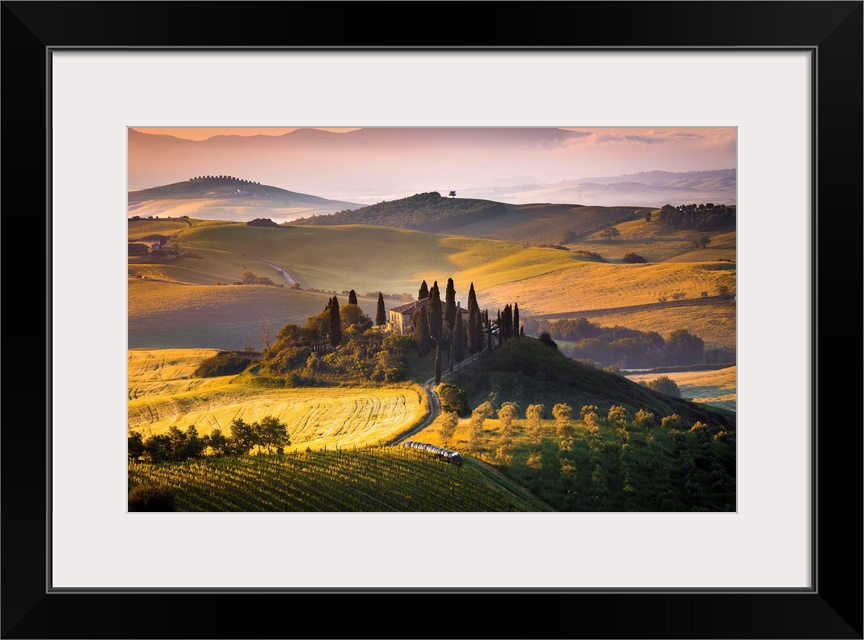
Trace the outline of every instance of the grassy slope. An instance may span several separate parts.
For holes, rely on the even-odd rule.
[[[249,285],[203,286],[187,285],[130,278],[128,282],[129,332],[129,348],[209,347],[214,348],[262,348],[262,329],[269,327],[271,336],[286,323],[302,324],[308,316],[319,313],[325,308],[329,296],[325,294],[292,290],[278,287]],[[367,314],[375,314],[375,302],[363,297],[358,302]]]
[[[460,467],[436,460],[423,453],[396,447],[364,450],[278,456],[252,456],[155,465],[129,464],[130,488],[147,481],[164,482],[174,487],[179,511],[415,511],[434,512],[457,511],[543,511],[549,508],[508,481],[493,476],[478,466],[470,464]]]
[[[728,413],[652,391],[621,376],[599,370],[570,360],[557,351],[532,338],[509,341],[469,369],[455,372],[447,381],[466,390],[471,406],[475,406],[493,392],[500,401],[508,400],[517,402],[523,411],[529,404],[544,403],[549,411],[555,403],[568,403],[577,415],[582,406],[590,404],[599,406],[601,415],[605,415],[612,405],[623,405],[633,414],[640,409],[651,411],[657,416],[678,414],[688,426],[697,421],[734,428],[735,418]]]
[[[352,288],[358,291],[415,292],[421,280],[459,278],[465,289],[470,278],[475,277],[475,287],[487,287],[512,279],[520,279],[566,267],[582,259],[566,252],[517,246],[504,242],[364,226],[258,228],[235,224],[190,229],[175,236],[176,245],[190,252],[190,257],[177,259],[171,263],[211,273],[224,279],[237,278],[244,269],[262,265],[260,260],[286,267],[297,274],[302,283],[321,289],[339,291]]]
[[[183,429],[193,424],[203,435],[218,427],[227,432],[232,419],[240,417],[250,423],[272,414],[287,423],[293,447],[351,446],[390,440],[415,421],[424,410],[417,388],[387,388],[365,389],[335,388],[265,389],[238,383],[234,376],[205,379],[190,378],[191,372],[207,352],[203,350],[188,351],[173,349],[162,351],[129,351],[129,383],[128,428],[148,434],[163,433],[173,426]]]
[[[722,283],[735,292],[735,266],[724,262],[675,264],[608,264],[587,262],[524,281],[510,282],[485,289],[477,295],[482,305],[500,306],[516,299],[525,315],[608,308],[657,303],[660,296],[670,297],[680,291],[688,298],[698,298],[703,290],[714,296]]]
[[[452,232],[462,235],[491,238],[520,243],[543,244],[560,244],[568,240],[568,233],[579,235],[600,227],[615,224],[620,220],[629,218],[643,210],[636,207],[602,207],[547,204],[529,204],[527,205],[507,205],[506,212],[493,218],[466,225],[461,225]]]
[[[735,230],[703,232],[677,229],[657,222],[647,222],[642,219],[615,225],[621,235],[616,240],[603,240],[598,232],[593,233],[568,246],[575,250],[581,249],[597,252],[608,260],[621,260],[628,253],[635,253],[642,256],[651,262],[676,261],[697,261],[706,262],[717,261],[722,258],[735,261]],[[711,238],[711,243],[706,249],[692,250],[692,241],[706,234]]]
[[[713,294],[721,284],[735,292],[735,265],[727,262],[694,262],[688,260],[708,257],[713,248],[670,256],[671,262],[638,265],[590,263],[576,253],[496,241],[363,226],[256,228],[237,223],[217,223],[191,220],[192,228],[177,220],[172,245],[189,254],[154,264],[150,258],[130,259],[129,273],[154,280],[206,285],[237,280],[247,268],[286,286],[283,292],[271,287],[242,287],[243,292],[205,286],[180,288],[130,281],[130,346],[211,346],[224,348],[260,345],[260,323],[264,320],[277,328],[286,322],[301,323],[326,304],[326,297],[287,290],[288,285],[267,262],[286,269],[305,286],[337,291],[348,290],[415,294],[420,280],[446,282],[447,276],[455,279],[458,298],[464,302],[468,283],[475,282],[481,305],[494,310],[517,300],[523,315],[656,303],[659,297],[682,293],[691,299],[706,291]],[[617,323],[662,332],[686,327],[714,346],[734,346],[734,312],[695,308],[672,313],[653,311],[644,319],[635,315]],[[139,237],[159,230],[168,234],[167,220],[130,222],[130,236]],[[641,233],[681,234],[658,224],[638,221],[626,223]],[[366,313],[374,317],[375,300],[359,300]],[[675,252],[687,247],[668,241]],[[580,245],[596,250],[597,244]]]

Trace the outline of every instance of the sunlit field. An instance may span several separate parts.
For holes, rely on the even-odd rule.
[[[683,294],[683,299],[698,299],[704,291],[710,296],[716,295],[720,286],[726,286],[730,294],[735,292],[735,266],[728,263],[717,262],[713,263],[608,264],[598,263],[585,263],[544,275],[525,280],[511,282],[485,289],[478,296],[482,304],[503,306],[504,301],[519,300],[520,308],[526,315],[558,313],[572,311],[602,309],[657,303],[663,298],[671,301],[676,294]]]
[[[734,411],[736,407],[736,381],[737,367],[734,366],[718,370],[710,371],[682,372],[675,372],[659,374],[633,374],[626,377],[637,382],[652,380],[661,375],[668,376],[678,385],[683,397],[698,402],[726,408]]]
[[[268,389],[237,383],[234,376],[203,379],[188,379],[189,369],[204,350],[183,354],[184,350],[174,349],[165,354],[158,351],[130,351],[128,421],[128,428],[148,436],[167,432],[173,425],[183,430],[192,425],[203,435],[217,428],[229,433],[231,423],[236,417],[250,423],[271,415],[286,423],[292,444],[289,448],[318,449],[328,446],[359,446],[390,441],[423,418],[426,412],[425,400],[418,387],[365,389],[332,387],[320,388]]]
[[[574,314],[573,318],[583,316],[593,323],[606,327],[623,326],[643,331],[655,331],[664,336],[678,329],[685,329],[703,339],[706,349],[723,347],[736,348],[736,306],[733,302],[707,306],[676,307],[619,313],[598,315],[586,314]]]

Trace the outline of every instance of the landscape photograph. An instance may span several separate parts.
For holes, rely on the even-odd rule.
[[[133,512],[736,512],[736,290],[737,130],[733,127],[570,127],[262,128],[128,128],[128,511]]]

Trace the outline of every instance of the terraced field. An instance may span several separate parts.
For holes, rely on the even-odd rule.
[[[330,387],[326,388],[266,389],[238,383],[234,376],[203,379],[188,378],[207,350],[129,351],[129,373],[128,429],[150,436],[165,432],[174,426],[184,429],[193,424],[202,435],[218,428],[227,432],[236,417],[251,423],[271,414],[287,424],[293,448],[322,448],[326,446],[359,446],[389,441],[414,424],[427,413],[425,395],[418,387],[357,389]]]

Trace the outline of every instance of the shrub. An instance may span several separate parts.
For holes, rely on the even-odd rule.
[[[672,379],[667,376],[662,376],[650,381],[646,385],[648,388],[674,397],[682,397],[679,387]]]
[[[538,338],[540,342],[552,348],[557,349],[558,347],[557,343],[554,341],[549,333],[544,331],[540,335]]]
[[[638,254],[632,252],[626,254],[623,259],[625,263],[646,263],[649,261],[642,256]]]
[[[204,378],[228,375],[234,375],[242,372],[251,364],[257,360],[258,354],[254,352],[242,351],[222,351],[213,356],[202,361],[193,373],[193,377],[200,377]]]
[[[129,493],[128,498],[128,508],[130,512],[150,512],[175,511],[175,494],[173,488],[166,484],[148,483],[134,487]]]
[[[437,392],[440,398],[442,410],[446,412],[452,412],[466,418],[470,412],[466,392],[460,388],[450,384],[444,383],[437,388]]]

